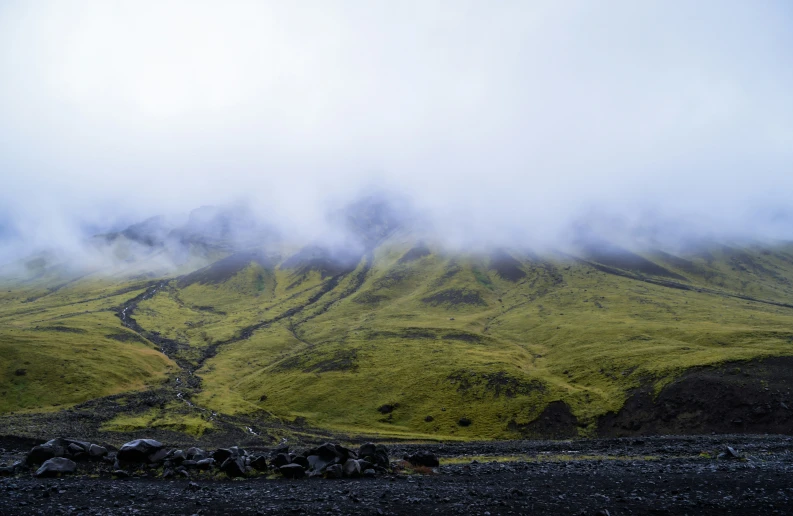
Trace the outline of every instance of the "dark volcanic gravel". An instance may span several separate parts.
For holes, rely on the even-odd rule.
[[[693,436],[551,442],[527,441],[433,445],[392,445],[391,452],[397,473],[355,480],[257,478],[238,480],[163,480],[145,477],[114,480],[100,472],[97,479],[87,475],[52,479],[36,479],[28,472],[0,479],[0,514],[84,514],[88,515],[143,514],[535,514],[793,514],[793,439],[783,436]],[[436,473],[408,474],[399,471],[399,457],[419,449],[429,449],[442,459]],[[8,462],[24,452],[16,443],[0,441],[3,461]],[[729,446],[737,450],[741,458],[715,458]],[[500,463],[489,460],[498,455]]]

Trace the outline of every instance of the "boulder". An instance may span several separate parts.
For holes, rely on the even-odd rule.
[[[278,468],[290,464],[291,460],[289,456],[283,453],[276,456],[272,461],[273,467]]]
[[[205,458],[207,459],[203,459],[196,461],[196,467],[201,470],[208,470],[212,468],[216,461],[212,458]]]
[[[252,458],[249,465],[258,471],[266,471],[268,468],[266,457],[264,455],[260,455]]]
[[[41,464],[45,462],[45,461],[54,457],[56,452],[54,448],[46,444],[38,445],[32,448],[28,454],[26,459],[27,463],[32,465],[37,464]]]
[[[165,461],[171,454],[171,452],[165,449],[161,449],[149,455],[148,460],[149,463],[156,464]]]
[[[282,453],[284,454],[288,454],[289,452],[289,446],[287,445],[283,445],[274,449],[271,453],[271,457],[273,458]]]
[[[225,462],[229,457],[236,456],[230,449],[222,448],[216,450],[212,453],[212,457],[217,463],[221,464]]]
[[[383,444],[365,443],[359,448],[358,457],[365,459],[372,464],[384,468],[388,468],[389,462],[388,449]]]
[[[279,467],[279,472],[285,477],[291,479],[303,478],[305,475],[305,469],[301,465],[297,464],[286,464],[286,465]]]
[[[376,471],[373,469],[365,469],[363,472],[363,476],[367,478],[372,478],[376,476]]]
[[[183,461],[187,460],[187,456],[186,453],[182,450],[175,450],[173,454],[168,458],[177,464],[181,464]]]
[[[35,473],[35,477],[52,477],[76,472],[77,464],[73,461],[64,457],[55,457],[45,461],[39,469]]]
[[[195,447],[190,447],[186,452],[187,459],[192,460],[198,461],[207,458],[207,453],[203,450],[199,448]]]
[[[157,441],[152,439],[137,439],[124,444],[118,452],[117,457],[119,461],[130,463],[138,463],[149,462],[151,458],[157,458],[157,454],[164,451],[164,445]],[[161,460],[165,458],[166,453],[159,459]]]
[[[318,455],[310,455],[305,459],[308,463],[308,469],[317,472],[321,472],[331,465],[338,463],[339,459],[333,456],[330,460],[322,458]]]
[[[355,459],[348,459],[343,466],[343,476],[350,478],[356,478],[360,476],[361,472],[361,468],[359,462]]]
[[[234,457],[229,457],[221,464],[220,469],[230,477],[232,478],[237,477],[242,477],[246,476],[246,469],[244,459],[239,456]]]
[[[423,450],[415,453],[406,457],[406,460],[411,464],[415,466],[434,467],[439,467],[439,460],[433,453]]]
[[[18,473],[23,469],[24,465],[23,461],[16,461],[10,466],[0,467],[0,476],[10,476],[14,475]]]
[[[70,443],[66,450],[66,456],[75,458],[80,457],[87,454],[87,450],[81,446],[75,443]]]
[[[309,469],[310,464],[306,457],[302,456],[296,456],[292,459],[292,463],[301,465],[304,469]]]
[[[324,472],[325,478],[332,479],[338,479],[342,478],[343,474],[343,467],[339,464],[331,464],[325,468]]]
[[[104,447],[95,444],[91,444],[88,450],[88,455],[92,458],[100,458],[104,457],[108,454],[108,450]]]

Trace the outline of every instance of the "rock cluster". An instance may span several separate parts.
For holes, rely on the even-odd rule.
[[[276,450],[270,463],[284,476],[288,478],[318,477],[329,478],[343,478],[372,477],[389,469],[388,449],[383,445],[379,444],[367,443],[360,446],[357,452],[334,443],[325,443],[318,447],[309,449],[300,454],[290,453],[286,447]]]
[[[58,476],[76,472],[78,468],[76,461],[87,460],[100,460],[108,465],[112,464],[112,475],[118,478],[126,478],[141,467],[161,469],[161,478],[191,478],[191,471],[219,471],[231,478],[243,477],[270,470],[290,479],[309,477],[336,478],[372,477],[387,471],[390,466],[387,447],[379,444],[367,443],[361,446],[357,452],[334,443],[326,443],[299,453],[292,452],[285,446],[272,451],[269,458],[264,454],[251,453],[237,446],[217,449],[210,453],[199,448],[170,449],[154,439],[136,439],[125,444],[115,452],[104,447],[72,439],[56,438],[44,444],[36,446],[28,453],[25,464],[21,462],[5,468],[0,474],[17,474],[27,466],[40,466],[35,476]]]
[[[41,445],[37,445],[31,450],[27,456],[26,462],[30,465],[38,465],[54,458],[66,458],[73,461],[93,459],[100,459],[104,457],[108,454],[108,450],[104,447],[87,442],[59,437],[51,440]]]

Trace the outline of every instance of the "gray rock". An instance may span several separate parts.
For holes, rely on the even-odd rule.
[[[350,478],[354,478],[359,477],[361,473],[361,469],[358,460],[354,459],[348,459],[343,466],[343,476]]]
[[[237,477],[242,477],[246,476],[246,469],[243,457],[238,456],[236,457],[229,457],[221,464],[220,469],[230,477],[232,478]]]
[[[170,453],[167,449],[161,449],[149,455],[148,460],[149,463],[156,464],[162,462],[169,457]]]
[[[422,450],[415,453],[406,457],[406,460],[411,464],[415,466],[434,467],[439,467],[439,461],[436,455],[430,452]]]
[[[291,463],[291,458],[287,455],[283,453],[279,453],[272,461],[273,467],[278,468],[287,465]]]
[[[107,455],[109,451],[105,447],[99,446],[95,444],[91,444],[88,450],[89,456],[93,458],[101,458]]]
[[[250,462],[250,466],[258,471],[266,471],[268,468],[266,457],[264,455],[260,455],[252,458]]]
[[[284,477],[292,479],[303,478],[305,475],[305,469],[301,465],[297,464],[286,464],[286,465],[279,467],[279,471]]]
[[[46,460],[39,469],[35,473],[35,477],[50,477],[73,473],[77,470],[77,466],[75,462],[65,457],[56,457]]]
[[[186,452],[187,459],[192,460],[198,461],[207,458],[207,453],[203,450],[199,448],[195,447],[190,447]]]
[[[211,469],[214,465],[216,461],[212,458],[207,458],[200,460],[196,461],[196,467],[201,470],[207,470]]]
[[[342,478],[343,474],[343,467],[339,464],[331,464],[324,469],[325,478],[334,479],[338,479]]]
[[[157,441],[152,439],[137,439],[124,444],[118,452],[117,457],[119,461],[131,463],[137,463],[148,462],[152,456],[163,451],[164,445]],[[166,453],[161,458],[165,458]]]

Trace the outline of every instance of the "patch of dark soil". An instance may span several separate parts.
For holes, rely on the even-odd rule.
[[[406,328],[400,331],[373,331],[367,332],[367,338],[371,339],[384,338],[416,339],[418,340],[425,339],[435,339],[436,335],[434,331],[423,328]]]
[[[434,331],[423,328],[405,328],[400,335],[401,338],[418,340],[425,339],[435,339],[436,335]]]
[[[597,427],[599,435],[616,436],[667,434],[738,433],[792,433],[793,427],[793,357],[777,357],[747,362],[734,362],[715,367],[700,368],[689,370],[666,386],[654,398],[651,384],[637,390],[629,397],[621,411],[602,416]]]
[[[180,277],[177,283],[179,288],[184,288],[195,283],[202,284],[219,284],[226,281],[247,267],[252,263],[255,263],[266,269],[272,269],[276,263],[261,250],[251,250],[235,253],[212,264],[187,275]]]
[[[364,292],[353,298],[354,303],[370,305],[377,304],[384,300],[388,299],[387,296],[374,294],[370,292]]]
[[[678,269],[690,274],[701,274],[702,270],[698,265],[691,261],[656,249],[652,254],[662,261],[667,263]]]
[[[397,264],[402,264],[412,262],[420,259],[431,254],[431,252],[427,246],[423,244],[419,244],[408,251],[398,260]]]
[[[329,358],[314,364],[304,369],[305,373],[315,372],[319,373],[333,371],[340,371],[353,372],[358,369],[357,358],[357,350],[354,349],[350,350],[338,350]]]
[[[226,315],[228,314],[224,311],[215,309],[214,307],[206,305],[195,305],[190,307],[195,310],[202,311],[218,315]]]
[[[513,398],[519,395],[528,395],[532,393],[546,391],[543,383],[537,380],[524,380],[511,375],[503,371],[491,373],[478,373],[464,370],[460,370],[449,375],[446,379],[457,386],[457,391],[481,400],[489,395],[496,399],[502,395],[509,398]]]
[[[454,332],[443,335],[442,339],[447,340],[453,340],[471,343],[479,343],[483,341],[483,337],[479,335],[473,333],[463,332]]]
[[[36,331],[53,331],[65,333],[83,334],[88,332],[84,329],[80,328],[75,328],[63,326],[38,326],[33,329]]]
[[[392,413],[395,409],[399,407],[399,403],[394,403],[390,404],[385,404],[380,406],[377,410],[382,414],[388,414]]]
[[[489,269],[495,271],[501,278],[512,282],[516,282],[526,277],[526,273],[521,269],[521,263],[505,251],[500,250],[491,254],[489,262]]]
[[[513,420],[509,422],[507,426],[509,430],[518,432],[527,437],[534,437],[558,439],[571,438],[578,436],[578,419],[572,414],[568,405],[561,401],[555,401],[548,404],[541,414],[533,421],[526,424],[518,424]]]
[[[585,244],[583,249],[584,257],[588,260],[596,262],[607,266],[630,271],[657,276],[665,277],[682,281],[686,281],[686,278],[675,273],[639,255],[618,246],[604,241],[601,240],[597,241],[590,241]]]
[[[334,252],[328,249],[316,246],[307,246],[281,264],[280,269],[294,270],[295,276],[305,276],[313,271],[319,272],[322,279],[350,273],[354,270],[362,258],[362,254],[358,254],[347,251]],[[298,282],[289,287],[297,286]]]
[[[449,280],[455,276],[462,271],[462,267],[452,260],[445,269],[443,274],[432,283],[431,288],[439,288],[447,284]]]
[[[134,333],[121,331],[121,332],[105,335],[105,337],[121,342],[139,342],[145,344],[148,342],[138,335]]]
[[[320,373],[334,371],[340,371],[353,372],[358,369],[357,358],[357,350],[352,349],[348,350],[337,350],[330,354],[324,356],[328,357],[318,362],[310,363],[315,354],[301,354],[282,360],[271,369],[276,372],[281,372],[293,370],[301,370],[305,373]]]
[[[466,289],[447,289],[432,295],[422,298],[422,302],[435,306],[442,305],[451,305],[455,306],[462,305],[487,306],[487,304],[478,291]]]

